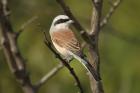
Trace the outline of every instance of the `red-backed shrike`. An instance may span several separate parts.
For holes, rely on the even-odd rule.
[[[96,71],[84,56],[81,50],[81,48],[80,43],[79,43],[71,29],[69,28],[70,24],[72,24],[74,21],[69,18],[68,16],[64,15],[57,15],[59,16],[55,17],[52,23],[50,30],[50,34],[52,42],[58,52],[68,60],[71,60],[73,57],[82,63],[86,68],[92,75],[97,82],[98,80],[99,82],[100,78],[97,74]]]

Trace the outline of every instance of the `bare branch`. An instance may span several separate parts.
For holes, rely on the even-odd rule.
[[[101,16],[102,2],[104,1],[100,0],[92,0],[94,6],[93,9],[92,18],[91,25],[92,29],[90,34],[91,36],[95,36],[95,47],[89,46],[89,52],[90,58],[90,62],[94,62],[91,64],[96,68],[99,75],[100,77],[100,59],[98,45],[98,40],[100,29],[104,27],[107,23],[110,18],[115,11],[116,9],[119,5],[121,1],[122,0],[117,0],[113,3],[111,8],[110,9],[110,10],[107,15],[106,15],[102,21],[99,20],[101,20]],[[97,81],[99,82],[95,81],[90,75],[90,82],[92,93],[104,93],[104,91],[102,81]]]
[[[89,46],[89,50],[94,50],[89,52],[93,52],[95,53],[91,53],[95,55],[91,55],[95,57],[94,60],[92,60],[93,63],[91,63],[96,65],[97,66],[93,66],[96,67],[98,74],[99,72],[99,63],[100,65],[99,58],[98,44],[98,40],[100,29],[100,22],[101,18],[102,6],[103,1],[101,0],[92,0],[94,6],[93,7],[92,17],[91,24],[91,29],[92,27],[91,31],[90,36],[95,39],[95,45],[93,46]],[[94,61],[98,61],[96,62],[94,63]]]
[[[99,50],[98,43],[99,39],[100,25],[101,16],[102,10],[102,6],[103,0],[92,0],[93,4],[93,10],[92,14],[91,27],[92,28],[90,34],[90,35],[94,40],[95,38],[95,42],[94,46],[89,45],[88,49],[89,51],[89,59],[93,67],[95,67],[95,68],[97,72],[99,77],[100,77],[100,59]],[[90,76],[89,75],[90,80],[90,84],[92,92],[93,93],[104,93],[103,86],[101,80],[99,81],[97,81]]]
[[[25,30],[25,28],[35,21],[38,17],[36,16],[33,17],[28,20],[28,21],[23,24],[22,25],[16,34],[16,38],[18,38],[21,33]]]
[[[64,66],[64,65],[60,63],[59,65],[55,67],[48,73],[44,76],[43,77],[36,85],[36,88],[38,88],[42,86],[44,84],[55,75],[57,74],[55,73],[58,73]]]
[[[7,6],[7,0],[0,0],[0,21],[1,31],[0,29],[1,35],[1,42],[4,53],[8,64],[11,71],[15,76],[17,81],[22,85],[22,88],[25,93],[34,93],[36,92],[32,84],[31,83],[29,76],[27,73],[24,59],[23,58],[21,55],[20,50],[19,52],[18,46],[16,40],[14,36],[15,36],[15,34],[12,28],[11,23],[8,16],[9,10]]]
[[[55,67],[49,72],[44,76],[42,78],[39,82],[37,82],[36,86],[35,84],[36,88],[38,88],[44,84],[50,79],[58,73],[64,66],[64,65],[60,63],[59,65]],[[84,41],[81,46],[83,51],[84,47],[85,49],[86,44]]]
[[[65,67],[69,70],[71,74],[74,78],[77,84],[78,89],[79,87],[80,93],[83,93],[83,91],[80,81],[73,68],[69,65],[67,61],[65,60],[53,49],[52,44],[47,38],[46,34],[45,33],[44,31],[45,39],[45,43],[46,45],[54,54],[60,61],[61,62],[62,62]]]
[[[90,34],[91,36],[95,36],[96,35],[97,37],[100,31],[99,23],[100,23],[101,18],[101,14],[102,10],[101,12],[102,8],[102,4],[103,0],[92,0],[93,4],[93,10],[92,15],[91,26],[92,28]]]
[[[94,16],[93,16],[92,20],[93,19],[91,24],[92,26],[92,30],[90,34],[86,34],[88,33],[84,30],[83,29],[79,29],[79,26],[75,24],[74,25],[75,28],[80,31],[80,33],[82,37],[86,42],[89,46],[90,47],[92,47],[92,51],[90,52],[95,52],[93,53],[97,55],[95,56],[94,54],[95,58],[97,56],[97,59],[95,63],[96,63],[96,66],[93,65],[93,67],[97,67],[97,71],[99,74],[98,74],[100,78],[99,68],[99,63],[100,59],[99,61],[98,45],[98,39],[100,28],[99,24],[100,22],[101,14],[102,4],[102,0],[92,0],[93,2],[95,11],[93,11]],[[72,14],[68,6],[67,7],[63,0],[57,0],[58,2],[61,6],[64,11],[68,16],[77,23],[77,22],[79,23],[77,20],[76,21],[74,16],[74,20],[72,15],[72,18],[71,16]],[[100,90],[98,84],[97,86],[93,86],[97,89],[95,90],[97,91],[99,90],[100,92],[98,92],[99,93],[101,93],[101,89]],[[94,65],[94,60],[90,60],[92,65],[93,63]],[[92,82],[93,85],[94,83],[97,84],[97,82]],[[93,92],[94,93],[94,92],[97,93],[94,90]],[[94,80],[93,77],[92,79]],[[97,81],[100,82],[102,81]],[[100,85],[102,84],[101,82]],[[102,89],[103,91],[103,88]]]
[[[121,3],[122,0],[117,0],[113,3],[111,3],[111,7],[109,11],[104,18],[100,23],[100,27],[103,28],[108,22],[112,15]]]
[[[41,86],[46,83],[49,79],[56,75],[56,74],[65,66],[60,63],[59,65],[55,67],[49,72],[44,76],[42,78],[39,82],[38,81],[36,85],[35,85],[37,88]],[[84,41],[81,46],[83,51],[84,47],[85,49],[86,44]]]
[[[87,32],[81,25],[76,18],[75,18],[70,9],[65,3],[63,0],[56,0],[60,6],[61,6],[64,11],[64,13],[70,17],[74,22],[73,26],[74,24],[74,26],[77,30],[78,31],[79,31],[82,37],[86,42],[91,43],[89,37],[89,36]]]
[[[56,0],[60,5],[66,14],[73,20],[74,20],[75,23],[73,24],[77,26],[74,27],[79,31],[86,31],[80,24],[76,18],[75,18],[70,9],[65,3],[63,0]]]

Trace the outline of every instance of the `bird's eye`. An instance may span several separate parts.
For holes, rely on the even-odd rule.
[[[61,20],[57,20],[54,24],[55,25],[60,23],[64,23],[70,20],[71,19],[59,19]]]

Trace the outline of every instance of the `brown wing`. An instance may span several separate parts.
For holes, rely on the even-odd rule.
[[[60,30],[62,31],[59,31],[52,33],[51,37],[52,37],[53,42],[54,42],[58,45],[67,49],[76,54],[78,53],[78,55],[81,51],[81,48],[79,43],[74,34],[70,29],[66,29],[70,31],[67,31],[63,29]]]

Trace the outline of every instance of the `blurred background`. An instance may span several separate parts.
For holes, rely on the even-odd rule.
[[[140,93],[140,30],[139,32],[140,26],[139,20],[140,14],[140,0],[123,0],[121,4],[113,15],[108,23],[102,30],[100,34],[99,46],[101,59],[101,76],[102,76],[105,93]],[[10,18],[14,31],[18,31],[23,23],[35,16],[39,18],[36,20],[27,27],[26,27],[24,31],[20,36],[18,40],[18,44],[21,52],[26,61],[27,67],[29,73],[33,83],[35,83],[48,72],[60,62],[56,59],[52,52],[45,46],[44,42],[43,29],[48,33],[51,23],[54,17],[60,14],[64,14],[62,10],[55,0],[9,0],[9,6],[11,10],[11,14]],[[43,85],[39,91],[39,93],[75,93],[79,90],[74,85],[75,81],[66,68],[64,68],[60,71],[44,85]],[[0,93],[23,93],[19,85],[16,81],[14,76],[10,72],[8,66],[5,61],[6,61],[2,50],[0,48]],[[92,5],[91,0],[65,0],[70,7],[73,13],[80,22],[86,29],[90,30],[90,23],[92,11]],[[84,89],[85,93],[91,93],[89,83],[88,77],[85,73],[86,71],[80,63],[75,60],[70,64],[74,69],[78,75]],[[110,6],[108,3],[109,0],[104,0],[103,13],[103,17],[107,13]],[[75,31],[81,42],[83,42],[78,33]],[[87,53],[86,50],[85,48],[85,53]]]

